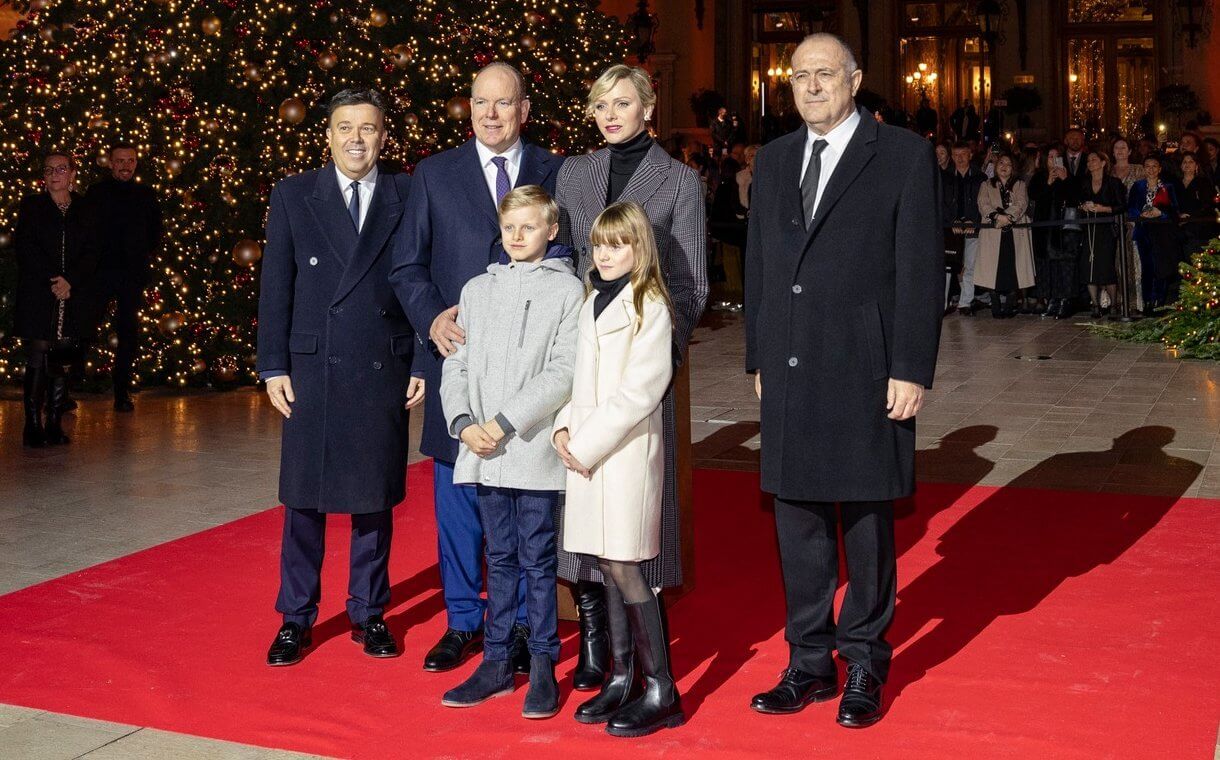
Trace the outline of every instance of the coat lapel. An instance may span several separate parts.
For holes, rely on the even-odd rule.
[[[316,180],[313,193],[309,200],[310,209],[337,260],[346,267],[349,263],[351,252],[357,243],[357,234],[342,198],[333,163],[328,163],[319,173]]]
[[[846,148],[843,155],[838,162],[821,198],[806,240],[806,249],[839,200],[875,155],[876,151],[874,146],[878,130],[877,123],[868,111],[862,108],[859,111],[861,120]]]
[[[536,185],[543,186],[552,173],[549,165],[540,160],[539,152],[546,152],[542,148],[523,142],[521,165],[514,188],[526,185]]]
[[[596,335],[600,337],[623,329],[633,324],[635,312],[632,287],[629,282],[595,321]]]
[[[402,198],[398,195],[396,183],[391,175],[380,172],[374,194],[356,245],[335,293],[333,303],[338,303],[355,287],[368,271],[384,248],[387,240],[397,225],[403,211]]]
[[[629,180],[618,201],[633,201],[643,206],[647,203],[666,180],[673,162],[669,156],[658,144],[654,143]]]
[[[459,180],[473,207],[479,210],[493,225],[498,231],[499,223],[496,208],[488,189],[487,183],[473,137],[457,150],[465,152],[457,158]]]

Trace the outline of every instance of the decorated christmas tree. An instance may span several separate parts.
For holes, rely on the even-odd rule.
[[[1127,340],[1161,343],[1187,357],[1202,359],[1220,359],[1220,237],[1210,241],[1203,250],[1193,255],[1191,261],[1180,265],[1182,280],[1180,298],[1170,313],[1155,320],[1147,320],[1128,327],[1104,327],[1098,331]]]
[[[110,144],[134,142],[142,155],[138,178],[157,190],[167,233],[148,288],[138,375],[144,384],[203,385],[253,381],[258,269],[268,194],[278,178],[319,166],[327,159],[323,123],[327,97],[346,86],[374,86],[391,104],[385,159],[409,172],[425,156],[458,145],[470,136],[468,93],[474,71],[497,58],[518,66],[526,76],[532,108],[527,137],[561,154],[586,150],[600,140],[583,115],[583,98],[600,70],[626,57],[625,36],[618,22],[596,10],[597,0],[308,0],[35,0],[21,9],[29,12],[0,51],[0,258],[11,274],[13,218],[20,198],[41,188],[36,178],[40,155],[52,148],[72,152],[81,164],[81,185],[104,174]],[[105,373],[110,362],[113,336],[105,325],[90,357],[91,371]],[[0,341],[0,378],[21,373],[11,336]],[[11,325],[11,294],[0,306],[0,331]]]

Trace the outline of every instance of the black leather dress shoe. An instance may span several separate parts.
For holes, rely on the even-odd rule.
[[[380,658],[398,657],[401,653],[382,616],[378,615],[372,615],[359,626],[353,626],[351,636],[353,640],[363,645],[364,653],[370,656]]]
[[[283,625],[280,629],[268,652],[267,661],[268,666],[286,666],[294,664],[301,660],[304,652],[311,644],[311,629],[290,622]]]
[[[780,682],[771,690],[754,696],[751,703],[751,708],[760,713],[773,714],[789,714],[799,712],[811,703],[829,700],[837,693],[837,680],[835,676],[816,676],[794,668],[789,668],[783,672]]]
[[[861,665],[850,663],[837,717],[838,725],[851,728],[861,728],[873,725],[882,718],[882,683],[875,678]]]
[[[528,649],[528,641],[531,631],[529,627],[520,623],[515,623],[512,630],[512,639],[510,647],[510,656],[514,674],[529,674],[531,666],[531,655]]]
[[[424,670],[432,672],[442,672],[454,669],[460,665],[471,655],[481,650],[483,642],[483,630],[461,631],[453,629],[448,629],[433,648],[427,653],[424,663]]]

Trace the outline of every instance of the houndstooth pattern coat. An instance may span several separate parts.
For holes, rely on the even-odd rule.
[[[656,237],[662,270],[675,308],[673,342],[676,361],[684,361],[689,340],[703,312],[708,292],[706,261],[706,210],[699,177],[693,170],[670,157],[659,145],[654,144],[636,169],[618,200],[638,202],[646,211]],[[562,166],[556,183],[557,201],[560,207],[559,240],[578,251],[577,275],[584,278],[591,265],[590,232],[595,218],[605,208],[609,182],[610,151],[607,147],[589,154],[568,158]],[[641,565],[647,582],[654,587],[673,587],[682,585],[679,506],[677,500],[676,463],[676,421],[672,386],[662,400],[665,469],[659,555]],[[593,557],[568,553],[559,548],[558,576],[567,580],[603,580]],[[555,523],[562,536],[561,514]]]

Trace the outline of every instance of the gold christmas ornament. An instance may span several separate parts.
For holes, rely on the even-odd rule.
[[[220,128],[220,124],[218,120],[214,119],[209,119],[204,122],[204,129],[210,133],[214,133]]]
[[[390,52],[391,58],[394,65],[399,68],[405,68],[412,62],[414,53],[412,49],[408,46],[404,44],[400,44],[393,47]]]
[[[219,34],[222,28],[222,22],[216,15],[211,15],[204,18],[201,22],[201,26],[202,30],[205,34],[213,36]]]
[[[377,8],[373,8],[370,13],[369,20],[370,25],[374,27],[384,27],[389,21],[389,16],[384,10]]]
[[[170,158],[165,163],[166,172],[172,177],[178,175],[182,171],[184,166],[182,161],[177,158]]]
[[[207,369],[207,364],[205,360],[201,359],[196,359],[191,366],[191,371],[196,374],[204,373]]]
[[[568,71],[568,66],[566,62],[560,59],[555,59],[550,62],[550,69],[553,74],[557,76],[563,76]]]
[[[263,79],[263,74],[260,68],[254,64],[250,64],[245,70],[244,74],[247,79],[252,82],[259,82]]]
[[[320,68],[324,70],[331,70],[337,65],[338,61],[336,54],[330,51],[326,51],[318,56],[317,63]]]
[[[246,266],[251,266],[261,259],[262,251],[260,244],[256,241],[251,239],[243,239],[237,243],[232,252],[232,256],[235,263]]]
[[[110,349],[117,349],[119,344],[117,333],[110,333],[107,338],[107,344]]]
[[[68,64],[62,69],[61,73],[64,78],[70,78],[75,76],[78,72],[77,67],[73,64]]]
[[[470,117],[470,107],[469,100],[462,96],[455,96],[446,102],[446,108],[449,118],[457,121],[461,121]]]
[[[410,112],[405,114],[403,118],[405,124],[412,127],[417,125],[419,120],[417,114]]]
[[[11,234],[7,232],[0,232],[0,249],[6,249],[12,246],[13,238]]]
[[[185,324],[185,319],[182,314],[175,312],[169,312],[162,315],[158,321],[158,328],[161,333],[167,337],[172,335]]]
[[[531,34],[522,34],[519,41],[522,47],[527,50],[532,50],[536,48],[537,44],[536,38]]]
[[[306,105],[302,100],[296,97],[290,97],[282,102],[279,107],[279,115],[280,119],[290,124],[299,124],[305,119],[306,113]]]

